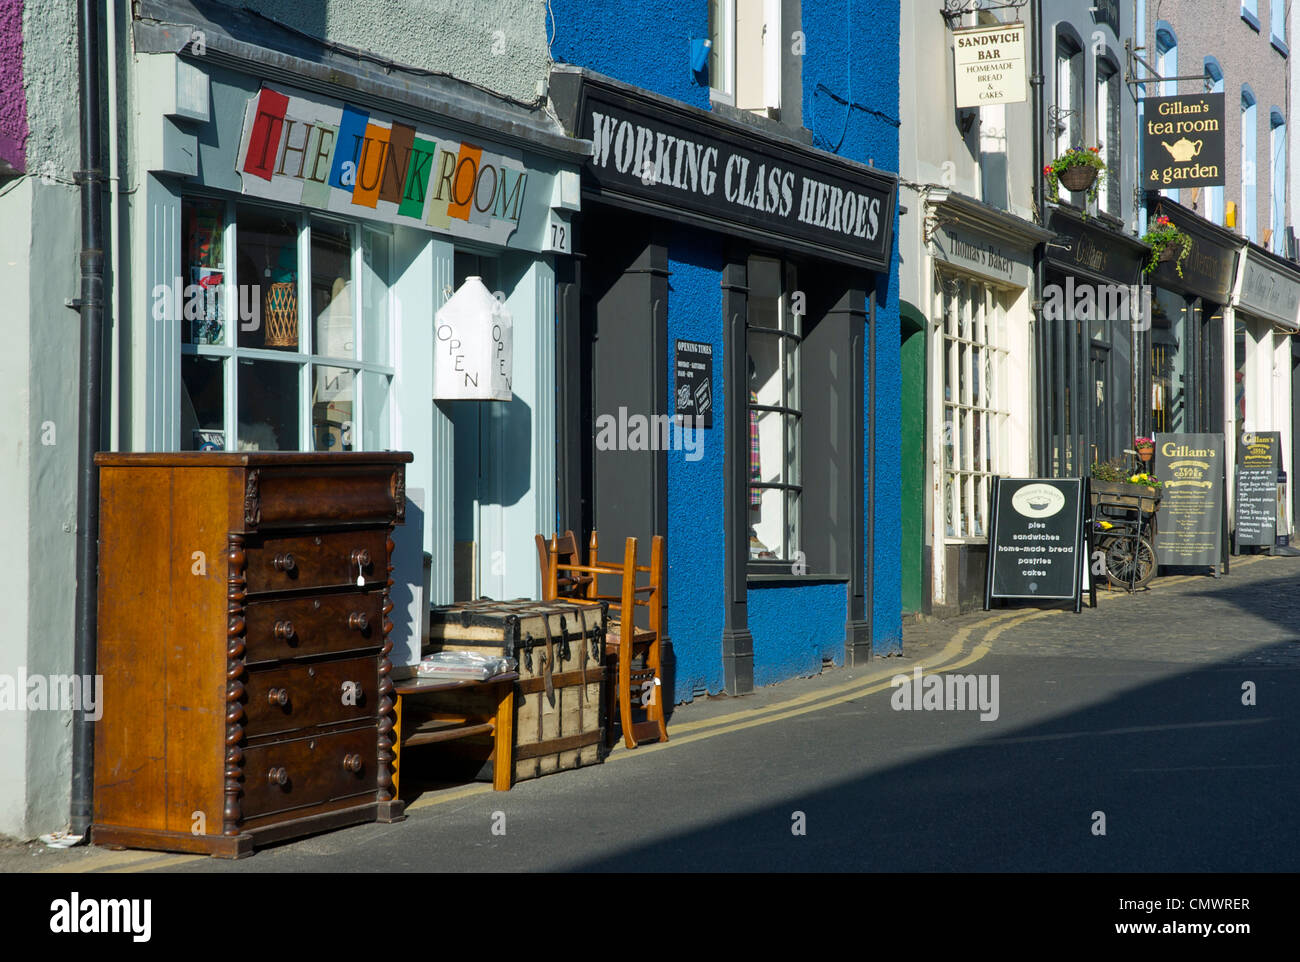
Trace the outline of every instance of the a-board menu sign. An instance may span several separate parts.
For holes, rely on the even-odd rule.
[[[994,478],[992,497],[992,518],[985,608],[993,598],[1075,600],[1077,609],[1081,596],[1085,546],[1083,536],[1083,479],[1018,479]]]
[[[1224,435],[1204,433],[1156,433],[1153,438],[1155,445],[1154,474],[1163,483],[1162,496],[1157,515],[1156,551],[1158,564],[1172,566],[1213,567],[1218,564],[1222,554],[1224,455]]]
[[[713,347],[711,343],[677,340],[675,344],[674,387],[674,413],[680,417],[683,424],[699,428],[711,428],[713,424],[712,376],[713,362]]]
[[[1280,433],[1276,431],[1244,432],[1238,448],[1235,508],[1236,530],[1236,542],[1238,546],[1273,546],[1276,540]]]

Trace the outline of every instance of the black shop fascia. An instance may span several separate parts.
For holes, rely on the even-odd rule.
[[[582,212],[576,221],[573,256],[558,279],[557,383],[569,386],[558,400],[560,530],[598,531],[603,546],[656,532],[685,549],[704,531],[724,529],[726,602],[723,648],[728,690],[747,690],[746,590],[760,580],[841,581],[849,586],[848,663],[869,651],[869,538],[865,511],[873,467],[864,450],[865,419],[874,418],[874,307],[878,277],[890,272],[897,189],[896,175],[814,149],[774,121],[739,122],[581,69],[557,66],[550,78],[550,97],[565,132],[593,145],[582,171]],[[671,369],[687,341],[707,345],[719,416],[705,432],[708,449],[726,453],[723,474],[708,504],[695,499],[693,526],[678,514],[684,473],[675,474],[671,493],[666,451],[612,457],[592,441],[595,415],[624,408],[677,417],[683,395]],[[798,463],[777,466],[790,444],[767,448],[756,421],[798,432]],[[767,355],[798,374],[798,395],[764,367]]]
[[[1131,442],[1134,418],[1132,318],[1141,307],[1141,268],[1150,248],[1117,228],[1118,223],[1106,218],[1087,218],[1064,206],[1050,207],[1048,226],[1055,236],[1044,248],[1044,288],[1038,293],[1042,306],[1035,340],[1036,394],[1044,402],[1039,405],[1036,439],[1040,472],[1049,477],[1078,477],[1086,474],[1092,461],[1113,458]]]
[[[1225,415],[1224,352],[1224,312],[1232,296],[1241,238],[1166,197],[1154,197],[1148,206],[1148,223],[1165,215],[1192,240],[1180,274],[1175,260],[1161,262],[1146,278],[1151,287],[1151,325],[1143,334],[1143,390],[1153,400],[1139,433],[1164,432],[1204,433],[1222,430]]]

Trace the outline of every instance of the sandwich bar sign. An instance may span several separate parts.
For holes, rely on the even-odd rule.
[[[954,71],[956,87],[956,105],[959,109],[982,107],[996,104],[1024,102],[1027,98],[1027,81],[1025,65],[1025,23],[1011,24],[954,30]]]
[[[584,170],[584,191],[610,203],[778,245],[826,255],[830,251],[877,270],[888,270],[897,184],[895,176],[790,142],[770,140],[703,111],[630,90],[612,89],[584,77],[579,93],[571,74],[552,74],[552,95],[575,135],[592,142],[592,154]]]

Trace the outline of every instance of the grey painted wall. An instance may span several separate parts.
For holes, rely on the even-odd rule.
[[[1083,46],[1083,104],[1082,145],[1093,146],[1105,140],[1104,117],[1099,128],[1096,106],[1097,65],[1100,53],[1115,63],[1120,71],[1120,121],[1121,141],[1119,148],[1121,170],[1117,179],[1112,174],[1112,184],[1120,189],[1120,216],[1125,232],[1134,233],[1137,227],[1137,210],[1133,199],[1137,173],[1136,121],[1138,92],[1122,82],[1126,64],[1125,41],[1133,39],[1135,27],[1133,0],[1122,0],[1118,4],[1118,32],[1089,11],[1090,4],[1076,0],[1043,0],[1042,63],[1044,78],[1044,114],[1058,101],[1055,64],[1058,33],[1063,26],[1077,36]],[[1045,160],[1050,161],[1055,156],[1056,130],[1051,118],[1045,118]],[[1081,204],[1083,195],[1071,195],[1062,189],[1062,199]]]
[[[490,5],[474,0],[409,0],[399,3],[383,0],[255,0],[245,5],[280,22],[318,38],[365,49],[404,64],[443,72],[532,104],[538,97],[537,82],[547,75],[550,60],[547,39],[550,29],[546,4],[540,0],[494,0]]]
[[[64,674],[72,671],[79,362],[79,317],[62,303],[78,291],[77,255],[80,219],[73,173],[78,165],[76,7],[70,0],[51,0],[23,6],[23,67],[30,134],[26,147],[28,176],[9,185],[0,196],[0,290],[4,290],[3,336],[6,350],[0,353],[0,380],[9,388],[10,416],[0,422],[0,499],[7,507],[0,515],[0,542],[6,546],[0,603],[12,618],[0,638],[0,673],[14,678],[20,673]],[[70,782],[70,711],[0,711],[0,833],[26,837],[67,825]]]

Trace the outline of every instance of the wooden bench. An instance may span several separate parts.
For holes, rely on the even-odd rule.
[[[518,672],[507,672],[482,681],[464,680],[450,681],[434,678],[413,678],[395,683],[394,770],[394,795],[398,792],[401,760],[404,748],[444,742],[484,734],[492,735],[493,788],[499,792],[511,789],[513,774],[513,742],[514,685],[519,677]],[[484,711],[465,711],[463,698],[457,698],[458,711],[446,711],[439,708],[439,695],[449,693],[481,695]]]

